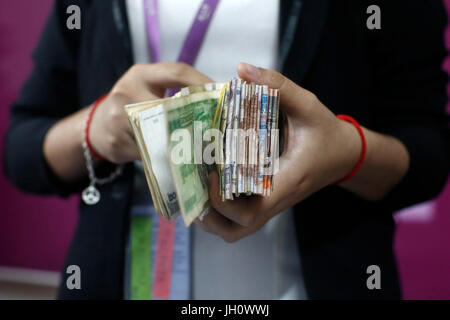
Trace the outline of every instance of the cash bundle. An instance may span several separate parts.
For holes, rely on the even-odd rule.
[[[172,220],[181,214],[187,226],[208,212],[209,206],[208,173],[214,170],[218,172],[220,179],[220,192],[223,201],[232,200],[236,197],[253,195],[268,196],[272,193],[274,171],[278,156],[278,127],[280,94],[278,90],[237,79],[233,79],[226,83],[212,83],[184,88],[173,97],[125,106],[140,154],[155,209],[167,219]]]

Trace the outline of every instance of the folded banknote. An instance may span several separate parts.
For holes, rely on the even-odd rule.
[[[234,79],[226,83],[213,83],[183,88],[173,97],[125,106],[135,137],[142,161],[153,202],[156,210],[167,219],[172,220],[181,214],[187,227],[197,218],[207,214],[209,206],[208,173],[216,169],[220,178],[220,192],[223,201],[232,200],[236,197],[253,195],[270,196],[272,191],[274,170],[278,155],[278,138],[279,94],[278,90],[246,82],[240,79]]]

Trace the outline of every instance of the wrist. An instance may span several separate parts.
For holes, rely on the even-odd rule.
[[[409,154],[405,146],[398,139],[372,131],[368,129],[363,129],[366,140],[367,148],[367,152],[364,160],[364,164],[360,169],[356,175],[349,180],[338,185],[341,187],[352,192],[365,199],[371,201],[378,201],[387,195],[390,191],[405,175],[409,167]]]
[[[105,95],[97,99],[89,109],[88,114],[85,121],[84,128],[83,140],[92,156],[93,160],[100,161],[104,161],[107,159],[101,155],[98,150],[95,146],[95,144],[92,139],[92,123],[98,108],[107,96]]]
[[[84,131],[85,121],[90,108],[83,108],[75,113],[57,122],[50,128],[45,137],[43,143],[43,155],[51,171],[62,181],[71,183],[80,179],[85,173],[84,167],[83,150],[79,140]]]
[[[337,119],[339,123],[341,135],[340,136],[341,143],[340,144],[340,151],[342,155],[339,168],[339,174],[337,180],[333,184],[339,184],[344,183],[352,178],[360,169],[365,158],[367,146],[366,145],[366,140],[364,130],[353,118],[347,116],[339,115]]]

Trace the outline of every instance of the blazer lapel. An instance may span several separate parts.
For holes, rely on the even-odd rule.
[[[300,15],[293,42],[282,68],[284,74],[298,83],[301,84],[310,67],[320,40],[322,31],[326,21],[331,0],[302,0],[302,5]]]
[[[101,12],[105,15],[105,19],[102,20],[108,30],[105,34],[105,38],[102,39],[104,48],[107,48],[104,53],[107,59],[111,65],[116,75],[121,76],[133,63],[133,59],[131,41],[128,24],[125,0],[112,0],[110,1],[99,1],[102,6]]]

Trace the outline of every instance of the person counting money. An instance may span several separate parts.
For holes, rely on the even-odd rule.
[[[392,242],[395,229],[391,213],[401,208],[435,197],[442,188],[449,172],[449,136],[445,112],[447,79],[440,66],[446,54],[442,36],[447,21],[441,1],[416,1],[407,7],[395,1],[383,1],[382,31],[367,29],[365,2],[298,0],[279,1],[271,0],[136,0],[104,1],[64,0],[56,2],[36,51],[34,69],[11,111],[11,124],[5,144],[5,170],[12,183],[29,192],[64,195],[82,193],[78,227],[65,262],[82,269],[82,290],[69,290],[65,285],[68,275],[64,271],[58,298],[65,299],[336,299],[401,298]],[[268,146],[255,141],[247,155],[262,161],[253,164],[237,162],[240,153],[235,135],[225,142],[231,166],[206,172],[207,180],[191,180],[181,196],[172,183],[173,168],[166,160],[166,135],[157,134],[192,120],[192,109],[181,112],[192,100],[170,111],[162,105],[137,113],[131,122],[124,106],[171,97],[178,89],[232,80],[231,87],[242,99],[253,93],[258,96],[279,96],[280,147],[279,169],[267,190],[260,174]],[[229,103],[227,116],[218,125],[254,127],[273,120],[270,108],[247,116]],[[200,219],[195,216],[189,230],[181,218],[166,219],[157,212],[175,213],[208,202],[208,210]],[[380,290],[367,290],[364,272],[371,263],[382,267],[383,283]],[[65,23],[67,6],[78,5],[82,13],[81,30],[68,30]],[[199,172],[188,166],[177,169]],[[179,202],[180,197],[197,200]],[[235,196],[249,192],[252,196]]]
[[[231,200],[235,197],[255,195],[270,196],[273,190],[273,176],[276,172],[278,161],[278,125],[280,96],[278,90],[232,78],[228,83],[212,83],[184,88],[172,97],[124,106],[133,130],[156,211],[168,220],[174,220],[181,214],[187,227],[197,218],[201,220],[209,212],[208,171],[216,170],[220,176],[220,193],[223,201]],[[157,141],[151,138],[155,136],[162,137]],[[95,187],[89,186],[88,191]]]

